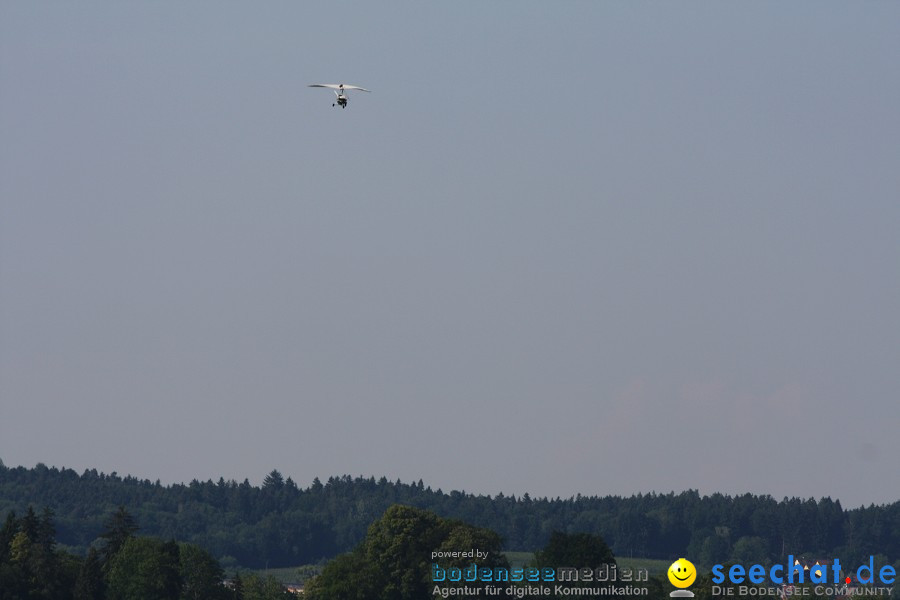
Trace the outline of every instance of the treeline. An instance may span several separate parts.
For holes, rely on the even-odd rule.
[[[370,600],[374,599],[419,600],[431,597],[433,588],[431,569],[433,551],[443,556],[439,561],[445,568],[466,568],[473,562],[482,568],[509,568],[508,562],[501,552],[501,539],[496,533],[488,529],[475,527],[457,520],[444,519],[431,512],[407,506],[396,505],[389,508],[383,516],[370,525],[363,540],[350,552],[340,555],[326,565],[320,575],[312,579],[305,588],[304,598],[311,600]],[[483,557],[446,557],[463,550],[477,549],[488,554]],[[469,587],[486,587],[477,581]],[[466,596],[483,596],[487,594],[474,592]]]
[[[140,521],[144,534],[182,540],[209,550],[227,569],[235,565],[256,568],[309,564],[349,551],[365,537],[367,527],[395,503],[426,509],[444,518],[453,518],[498,532],[507,550],[533,551],[546,545],[552,531],[601,535],[617,555],[669,559],[688,555],[702,564],[777,561],[787,554],[833,556],[856,562],[875,554],[890,563],[900,557],[900,503],[844,510],[838,501],[758,496],[699,495],[696,491],[631,496],[548,498],[473,495],[462,491],[443,492],[418,482],[411,484],[372,478],[333,477],[304,488],[273,470],[260,486],[223,480],[164,486],[157,482],[88,470],[82,473],[39,465],[32,469],[0,466],[0,515],[32,505],[49,507],[55,512],[59,541],[75,553],[83,554],[102,529],[104,516],[122,504]]]
[[[294,597],[275,581],[252,574],[242,578],[238,575],[226,585],[223,569],[207,551],[195,545],[135,535],[139,528],[131,515],[122,506],[106,519],[103,530],[83,557],[58,548],[52,509],[46,508],[38,515],[30,506],[21,518],[9,511],[0,530],[0,600],[283,600]]]
[[[524,597],[514,589],[529,586],[520,567],[518,581],[501,549],[501,538],[489,529],[475,527],[457,520],[441,518],[432,512],[408,506],[394,505],[369,527],[365,538],[350,552],[340,555],[326,565],[320,575],[309,581],[303,597],[308,600],[371,600],[375,599],[414,600],[438,596],[434,587],[455,587],[454,582],[465,577],[466,597]],[[616,565],[615,557],[602,538],[594,535],[553,532],[546,547],[537,553],[529,567],[554,571],[559,567],[595,569],[603,564]],[[473,564],[492,573],[491,582],[469,570]],[[477,556],[458,556],[461,549],[477,549],[482,553]],[[559,596],[537,596],[529,591],[527,596],[536,600],[548,600]],[[496,571],[506,572],[506,577],[493,580]],[[657,593],[646,600],[663,600]],[[588,587],[573,582],[566,587]]]

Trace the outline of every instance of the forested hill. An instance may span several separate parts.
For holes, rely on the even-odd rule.
[[[888,563],[900,559],[900,502],[845,511],[838,501],[790,498],[777,501],[768,496],[701,496],[696,492],[639,495],[627,498],[613,496],[558,499],[474,495],[456,491],[447,493],[424,486],[371,478],[332,477],[324,484],[317,479],[305,490],[273,470],[260,487],[224,480],[169,485],[89,470],[81,474],[40,464],[33,469],[5,467],[0,461],[0,518],[12,510],[21,516],[29,505],[54,510],[58,541],[76,551],[84,551],[102,529],[104,520],[121,504],[136,518],[141,534],[194,543],[207,549],[226,565],[283,567],[309,563],[347,551],[364,538],[367,527],[392,504],[407,504],[497,531],[508,550],[536,550],[546,543],[552,531],[600,533],[617,555],[662,558],[688,556],[706,565],[731,560],[756,563],[779,559],[784,553],[838,556],[850,561],[881,554]]]

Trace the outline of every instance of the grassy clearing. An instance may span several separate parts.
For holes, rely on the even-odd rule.
[[[534,554],[531,552],[522,552],[504,551],[503,553],[509,562],[511,567],[520,567],[524,566],[532,561]]]
[[[646,569],[650,576],[661,575],[665,574],[672,562],[667,560],[640,558],[616,557],[617,565],[622,568],[629,568],[633,570],[640,569]]]
[[[271,576],[282,583],[301,583],[321,572],[322,565],[304,565],[296,567],[263,569],[257,570],[241,571],[245,573],[253,572],[262,577]],[[616,557],[616,562],[620,568],[641,569],[646,569],[650,576],[664,575],[672,561],[643,558]],[[533,559],[535,553],[529,552],[505,551],[504,554],[512,567],[521,567],[530,563]]]
[[[275,568],[241,571],[241,573],[254,573],[259,576],[264,578],[270,576],[283,584],[294,583],[303,583],[310,578],[320,573],[322,569],[322,565],[303,565],[295,567]],[[233,572],[228,574],[233,577]]]
[[[616,557],[617,565],[622,568],[629,568],[633,570],[640,569],[646,569],[650,576],[660,575],[665,574],[672,561],[667,560],[642,558]],[[529,564],[533,559],[535,553],[529,552],[525,552],[505,551],[504,553],[512,567],[520,567]]]

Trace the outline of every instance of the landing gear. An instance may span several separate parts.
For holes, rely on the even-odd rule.
[[[371,91],[358,86],[353,86],[341,84],[312,84],[308,87],[313,87],[328,88],[334,90],[335,99],[332,105],[334,107],[339,106],[342,108],[346,108],[348,103],[348,97],[345,93],[346,90],[356,90],[368,92]]]

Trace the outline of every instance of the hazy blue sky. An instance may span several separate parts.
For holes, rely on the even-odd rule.
[[[0,453],[6,465],[87,467],[171,482],[223,477],[258,482],[274,467],[306,487],[315,476],[375,475],[472,492],[561,496],[679,490],[838,498],[847,506],[900,500],[900,2],[293,2],[91,3],[7,1],[0,3]],[[374,91],[352,94],[347,110],[332,109],[332,94],[307,84],[345,81]]]

